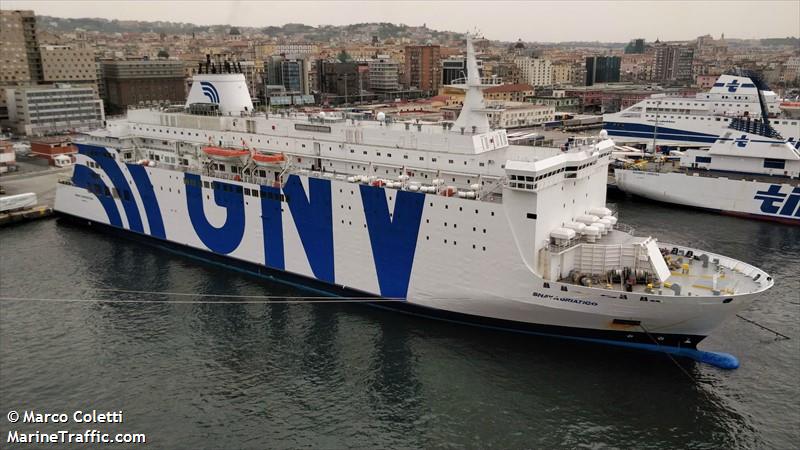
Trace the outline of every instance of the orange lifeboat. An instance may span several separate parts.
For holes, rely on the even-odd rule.
[[[252,156],[253,161],[258,165],[272,165],[279,164],[285,161],[285,158],[283,154],[274,154],[268,155],[264,154],[254,153]]]
[[[202,149],[210,158],[221,161],[225,161],[240,160],[250,154],[250,150],[225,148],[212,146],[207,146]]]

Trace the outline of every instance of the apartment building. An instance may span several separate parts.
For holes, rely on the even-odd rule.
[[[21,86],[7,88],[6,91],[9,119],[15,132],[29,136],[42,136],[66,131],[85,130],[101,127],[105,118],[103,105],[97,94],[95,87],[90,85],[74,85],[58,83],[51,85]]]

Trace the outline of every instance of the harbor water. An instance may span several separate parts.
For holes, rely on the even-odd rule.
[[[296,297],[315,294],[51,219],[0,230],[0,431],[4,446],[9,429],[50,432],[65,428],[56,424],[10,424],[7,411],[71,412],[77,410],[124,411],[124,424],[94,425],[100,430],[146,433],[149,448],[422,448],[797,448],[800,432],[800,227],[745,220],[622,198],[617,205],[622,221],[661,240],[714,251],[761,267],[776,279],[775,287],[740,315],[791,337],[786,340],[739,318],[732,318],[699,346],[703,349],[728,352],[739,357],[742,366],[732,372],[664,355],[550,339],[514,335],[407,316],[363,305],[331,303],[223,304],[226,299],[202,294]],[[104,290],[198,293],[184,297]],[[144,300],[130,303],[95,302],[91,299]],[[55,302],[42,299],[73,299],[81,302]]]

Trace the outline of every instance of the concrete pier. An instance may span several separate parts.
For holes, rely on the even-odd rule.
[[[56,169],[45,167],[39,170],[22,173],[0,176],[0,185],[5,192],[2,196],[20,194],[32,192],[37,195],[38,204],[33,207],[18,211],[0,213],[0,226],[26,221],[44,218],[53,216],[53,209],[56,189],[59,178],[69,176],[72,172],[72,167],[68,167]]]

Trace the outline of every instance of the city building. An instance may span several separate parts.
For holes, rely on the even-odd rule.
[[[555,108],[551,106],[540,105],[524,102],[496,102],[488,101],[486,109],[491,111],[487,113],[490,125],[494,129],[504,129],[526,127],[540,125],[555,120]]]
[[[281,55],[312,55],[318,53],[319,49],[316,44],[308,43],[281,43],[274,46],[274,53]]]
[[[309,95],[311,90],[309,83],[309,60],[299,57],[288,57],[284,55],[275,55],[268,58],[264,64],[264,76],[266,86],[282,86],[289,95]]]
[[[102,68],[109,111],[116,113],[124,112],[128,106],[149,103],[157,103],[166,102],[183,103],[186,98],[186,91],[184,62],[175,60],[131,60],[127,61],[113,61],[103,62]]]
[[[629,44],[627,44],[624,50],[624,54],[641,54],[645,53],[645,40],[641,38],[632,40]]]
[[[559,63],[553,63],[551,66],[552,75],[551,77],[551,81],[553,85],[565,85],[570,84],[574,82],[573,76],[573,64],[565,62]]]
[[[685,82],[692,81],[693,77],[692,67],[694,54],[694,49],[687,45],[679,44],[660,44],[654,46],[655,52],[653,74],[653,80],[660,82]]]
[[[540,86],[550,86],[553,84],[552,79],[552,65],[549,60],[541,58],[524,56],[516,58],[514,62],[519,68],[521,81],[535,87]]]
[[[54,166],[58,157],[62,155],[68,156],[74,163],[75,159],[74,155],[77,153],[77,148],[73,145],[70,136],[53,136],[31,139],[30,144],[31,151],[30,152],[32,156],[42,159],[47,160],[49,165]]]
[[[8,117],[5,88],[29,84],[38,82],[41,72],[41,65],[38,42],[36,19],[33,11],[0,10],[0,120]]]
[[[534,96],[534,87],[528,84],[500,84],[502,85],[493,86],[485,89],[483,92],[485,100],[497,100],[509,102],[523,102],[526,97]]]
[[[620,73],[621,59],[617,56],[594,56],[586,58],[585,63],[586,70],[585,83],[586,86],[591,86],[597,83],[608,83],[620,81]]]
[[[695,80],[695,86],[702,90],[708,90],[712,88],[717,79],[718,79],[719,75],[698,75]]]
[[[655,85],[620,83],[612,84],[598,84],[591,86],[568,87],[564,89],[564,95],[568,97],[577,97],[579,101],[579,112],[607,113],[616,112],[629,107],[655,94],[665,94],[670,96],[693,97],[698,92],[698,88],[683,87],[665,88]]]
[[[441,79],[441,59],[440,46],[436,45],[426,45],[422,46],[405,46],[405,62],[404,66],[405,86],[408,89],[415,88],[421,91],[427,95],[435,95],[438,91]]]
[[[580,107],[580,98],[575,96],[567,96],[565,90],[554,90],[548,95],[536,95],[526,98],[525,101],[539,105],[551,106],[558,112],[577,112]]]
[[[519,68],[513,61],[486,61],[483,65],[483,77],[490,77],[499,79],[506,83],[515,84],[524,83],[525,81],[521,79]]]
[[[643,54],[623,54],[621,58],[620,71],[620,81],[631,82],[642,82],[651,80],[652,76],[654,56],[653,53],[645,53]]]
[[[320,103],[333,105],[367,101],[376,98],[374,94],[368,91],[370,81],[369,74],[369,67],[366,63],[317,60],[316,64],[317,76],[317,90],[320,96]]]
[[[97,71],[95,61],[94,49],[84,45],[42,45],[39,49],[41,62],[42,76],[39,81],[43,83],[49,83],[66,82],[71,83],[86,82],[95,85],[97,81]]]
[[[380,55],[375,59],[368,61],[369,77],[369,89],[375,92],[388,92],[400,90],[399,78],[400,64],[394,60],[390,59],[388,55]]]
[[[462,85],[465,81],[467,76],[467,71],[466,58],[463,56],[457,56],[441,60],[442,66],[441,72],[442,74],[442,85],[450,85],[456,82]],[[481,59],[476,60],[481,77],[485,76],[484,73],[484,65]]]
[[[92,129],[102,126],[105,118],[103,105],[97,94],[94,86],[86,85],[56,84],[52,85],[22,86],[6,88],[6,99],[8,107],[9,119],[15,132],[29,136],[40,136],[67,131]]]
[[[241,73],[245,76],[245,79],[251,98],[255,101],[263,96],[264,92],[263,73],[263,65],[258,65],[253,61],[241,61],[236,63],[238,68],[241,69]]]

